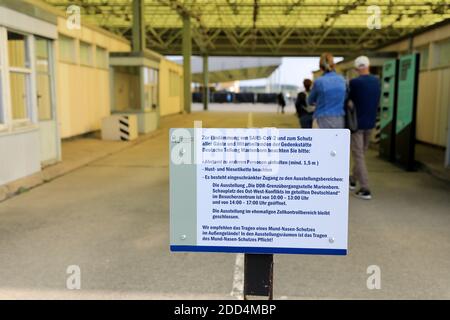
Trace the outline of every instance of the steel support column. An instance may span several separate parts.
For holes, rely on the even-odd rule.
[[[184,83],[184,111],[189,114],[191,111],[192,94],[191,89],[191,82],[192,77],[191,72],[191,66],[192,44],[192,38],[190,17],[188,15],[184,15],[183,18],[183,61],[184,71],[183,75]]]
[[[203,107],[204,111],[208,111],[209,99],[209,71],[208,56],[204,54],[203,59]]]
[[[144,9],[144,0],[133,0],[133,15],[132,38],[132,46],[134,52],[141,52],[145,50],[146,46],[145,24]]]

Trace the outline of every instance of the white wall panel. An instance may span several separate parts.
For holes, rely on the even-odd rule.
[[[39,132],[38,128],[24,132],[19,132],[4,134],[0,134],[0,185],[4,184],[35,173],[41,170],[40,164],[41,162],[40,155],[40,149]]]

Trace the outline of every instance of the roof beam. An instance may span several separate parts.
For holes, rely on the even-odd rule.
[[[231,9],[231,11],[234,13],[232,14],[238,15],[239,13],[238,6],[236,2],[238,0],[226,0],[226,1]]]
[[[288,5],[288,6],[283,14],[287,16],[291,14],[294,9],[298,6],[299,6],[303,5],[304,1],[305,0],[297,0],[292,3],[293,4]]]
[[[327,15],[324,25],[326,25],[328,21],[331,21],[326,28],[318,42],[314,45],[317,46],[321,45],[324,40],[331,31],[338,18],[343,14],[347,14],[352,10],[356,9],[359,5],[362,5],[366,3],[366,0],[357,0],[353,2],[353,3],[345,5],[343,9],[339,9],[329,15]]]

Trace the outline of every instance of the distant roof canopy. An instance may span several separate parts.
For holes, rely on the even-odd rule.
[[[326,51],[343,56],[361,51],[367,51],[381,46],[420,29],[450,18],[450,1],[446,0],[248,0],[145,0],[145,12],[148,48],[164,54],[176,55],[181,53],[182,39],[182,15],[191,17],[193,29],[193,54],[228,55],[288,56],[316,55]],[[132,12],[132,0],[82,0],[78,1],[62,0],[44,0],[64,10],[71,4],[76,4],[82,7],[83,18],[116,33],[131,38]],[[381,20],[381,29],[369,29],[368,24],[373,26],[376,21],[377,9],[370,6],[378,6]]]
[[[208,79],[210,83],[216,83],[233,81],[244,80],[268,78],[282,63],[282,58],[252,58],[214,57],[210,57],[208,63]],[[203,58],[193,57],[191,61],[192,67],[192,79],[194,82],[201,83],[203,82]]]

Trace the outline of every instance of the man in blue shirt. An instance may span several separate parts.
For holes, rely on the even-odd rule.
[[[368,149],[372,130],[375,126],[377,113],[381,92],[380,80],[369,73],[370,61],[366,56],[360,56],[355,61],[355,67],[360,76],[351,80],[349,84],[349,97],[356,109],[358,124],[358,130],[351,135],[351,147],[354,163],[352,175],[350,177],[350,190],[356,190],[356,185],[359,181],[360,186],[360,190],[354,194],[361,199],[370,200],[372,196],[369,188],[368,173],[365,161],[365,153]]]
[[[324,53],[320,59],[320,69],[325,73],[315,81],[314,85],[308,98],[308,104],[317,106],[314,113],[314,122],[313,127],[318,128],[345,128],[345,118],[344,103],[346,95],[346,83],[344,77],[335,73],[335,68],[334,59],[332,55],[328,53]]]

